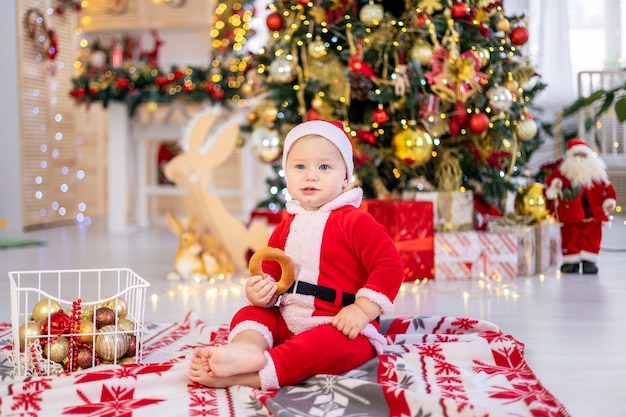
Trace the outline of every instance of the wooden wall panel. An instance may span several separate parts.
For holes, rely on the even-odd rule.
[[[80,136],[75,127],[81,123],[81,112],[69,95],[71,80],[74,74],[76,13],[69,10],[62,14],[46,12],[53,9],[56,2],[50,1],[18,1],[18,66],[22,76],[19,82],[21,118],[20,122],[22,157],[22,189],[23,227],[27,229],[68,222],[83,221],[83,216],[91,217],[103,214],[104,204],[100,196],[104,185],[102,170],[97,166],[102,164],[84,156],[91,154],[94,146],[99,147],[97,138]],[[43,54],[42,47],[30,38],[29,27],[24,23],[26,16],[38,16],[46,23],[36,28],[47,36],[46,29],[53,30],[57,39],[58,51],[54,59],[50,59]]]

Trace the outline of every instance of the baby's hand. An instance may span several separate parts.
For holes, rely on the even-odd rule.
[[[334,316],[332,323],[334,327],[350,339],[354,339],[367,325],[370,321],[364,311],[356,304],[351,304],[341,309],[338,314]]]
[[[246,283],[246,296],[253,305],[260,307],[264,307],[275,304],[276,300],[275,296],[277,289],[275,283],[258,275],[250,277]]]

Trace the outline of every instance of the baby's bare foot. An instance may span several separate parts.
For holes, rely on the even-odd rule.
[[[234,375],[253,373],[261,370],[266,364],[266,359],[263,350],[255,345],[244,343],[233,343],[226,345],[217,347],[213,347],[208,358],[209,369],[208,374],[214,377],[226,377]]]

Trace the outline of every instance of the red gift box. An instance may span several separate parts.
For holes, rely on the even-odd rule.
[[[266,224],[272,229],[277,225],[284,219],[290,215],[284,210],[274,211],[269,209],[259,208],[252,211],[250,217],[251,223],[254,219],[254,221],[260,221]]]
[[[369,213],[380,223],[386,227],[399,252],[404,267],[405,281],[413,281],[425,278],[434,279],[434,227],[433,202],[411,201],[405,201],[390,199],[367,199],[362,202],[361,208]]]

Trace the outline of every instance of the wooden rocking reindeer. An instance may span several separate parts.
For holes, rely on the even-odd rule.
[[[208,233],[220,243],[231,259],[236,270],[242,272],[247,270],[247,256],[250,251],[254,252],[266,246],[270,233],[266,225],[257,221],[247,225],[243,223],[228,211],[219,197],[211,193],[209,186],[213,169],[221,164],[231,155],[235,148],[239,131],[238,121],[234,119],[223,128],[213,131],[217,118],[221,117],[219,109],[210,108],[200,112],[192,119],[185,135],[183,147],[185,151],[171,159],[164,168],[165,177],[186,192],[191,217],[198,220],[199,231]]]

